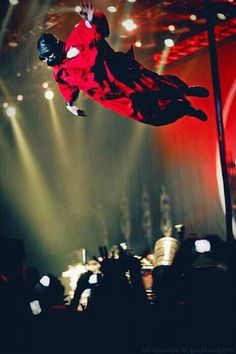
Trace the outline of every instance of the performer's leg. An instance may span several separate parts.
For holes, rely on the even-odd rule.
[[[208,117],[207,116],[204,111],[203,111],[192,106],[192,105],[188,100],[184,99],[173,99],[164,107],[159,107],[159,112],[156,114],[150,114],[146,116],[144,116],[142,122],[150,125],[159,126],[167,125],[173,123],[179,119],[185,116],[193,117],[198,119],[202,121],[206,121]]]
[[[178,77],[174,75],[159,75],[159,78],[169,83],[171,87],[176,89],[176,97],[184,96],[184,95],[188,96],[203,97],[207,97],[209,96],[209,92],[207,88],[200,86],[190,86],[181,79]],[[169,91],[172,93],[174,92]]]

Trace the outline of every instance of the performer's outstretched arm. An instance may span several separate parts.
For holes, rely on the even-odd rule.
[[[80,109],[75,105],[74,106],[74,101],[78,98],[79,94],[79,90],[76,88],[72,87],[66,83],[59,83],[57,82],[58,87],[61,94],[62,94],[66,101],[66,108],[73,114],[77,116],[79,116],[86,117],[87,115],[84,111]]]

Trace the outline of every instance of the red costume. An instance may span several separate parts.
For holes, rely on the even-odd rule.
[[[78,96],[80,90],[97,102],[119,114],[138,121],[153,125],[164,125],[175,121],[184,115],[188,114],[188,110],[191,105],[185,98],[185,91],[188,87],[184,82],[177,77],[168,75],[162,76],[147,69],[136,61],[131,50],[127,53],[115,52],[104,39],[109,35],[109,27],[105,15],[96,13],[92,22],[82,20],[74,29],[68,38],[64,46],[65,56],[60,64],[53,66],[53,75],[58,85],[60,91],[67,103],[73,103]]]

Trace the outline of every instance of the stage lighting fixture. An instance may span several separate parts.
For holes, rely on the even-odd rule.
[[[174,41],[172,39],[168,38],[169,39],[165,39],[164,42],[166,47],[170,48],[174,46]]]
[[[12,5],[16,5],[20,2],[17,0],[9,0],[9,3]]]
[[[226,20],[226,16],[222,13],[217,13],[217,18],[221,20]]]
[[[140,41],[136,41],[135,44],[136,47],[138,48],[142,47],[142,42]]]
[[[40,280],[40,284],[41,284],[45,287],[49,287],[50,283],[50,278],[46,275],[44,275]]]
[[[45,93],[45,98],[48,100],[52,100],[54,98],[54,94],[53,91],[49,90],[48,89]]]
[[[45,81],[42,85],[43,88],[46,89],[49,87],[49,84],[46,82]]]
[[[75,12],[80,13],[82,9],[81,10],[81,5],[80,7],[79,5],[75,7]]]
[[[17,98],[18,101],[23,101],[23,97],[24,99],[23,95],[18,95]]]
[[[197,20],[197,16],[195,14],[191,14],[190,16],[190,20],[195,21]]]
[[[9,105],[7,102],[4,102],[3,104],[3,108],[7,109]]]
[[[123,20],[122,24],[124,28],[128,31],[131,31],[137,28],[137,26],[132,19],[128,19],[124,21]]]
[[[108,6],[107,9],[110,13],[113,13],[117,12],[117,8],[114,6]]]
[[[176,28],[175,27],[174,25],[169,25],[168,28],[170,32],[174,32]]]
[[[7,113],[8,117],[13,118],[14,117],[16,113],[16,109],[12,106],[9,106],[6,111],[6,115]]]

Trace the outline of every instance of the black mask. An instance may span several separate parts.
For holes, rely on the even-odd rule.
[[[63,42],[59,40],[51,34],[45,33],[43,33],[39,38],[37,47],[39,52],[39,58],[41,61],[45,61],[48,66],[50,66],[59,65],[62,61],[64,57],[64,44]]]

